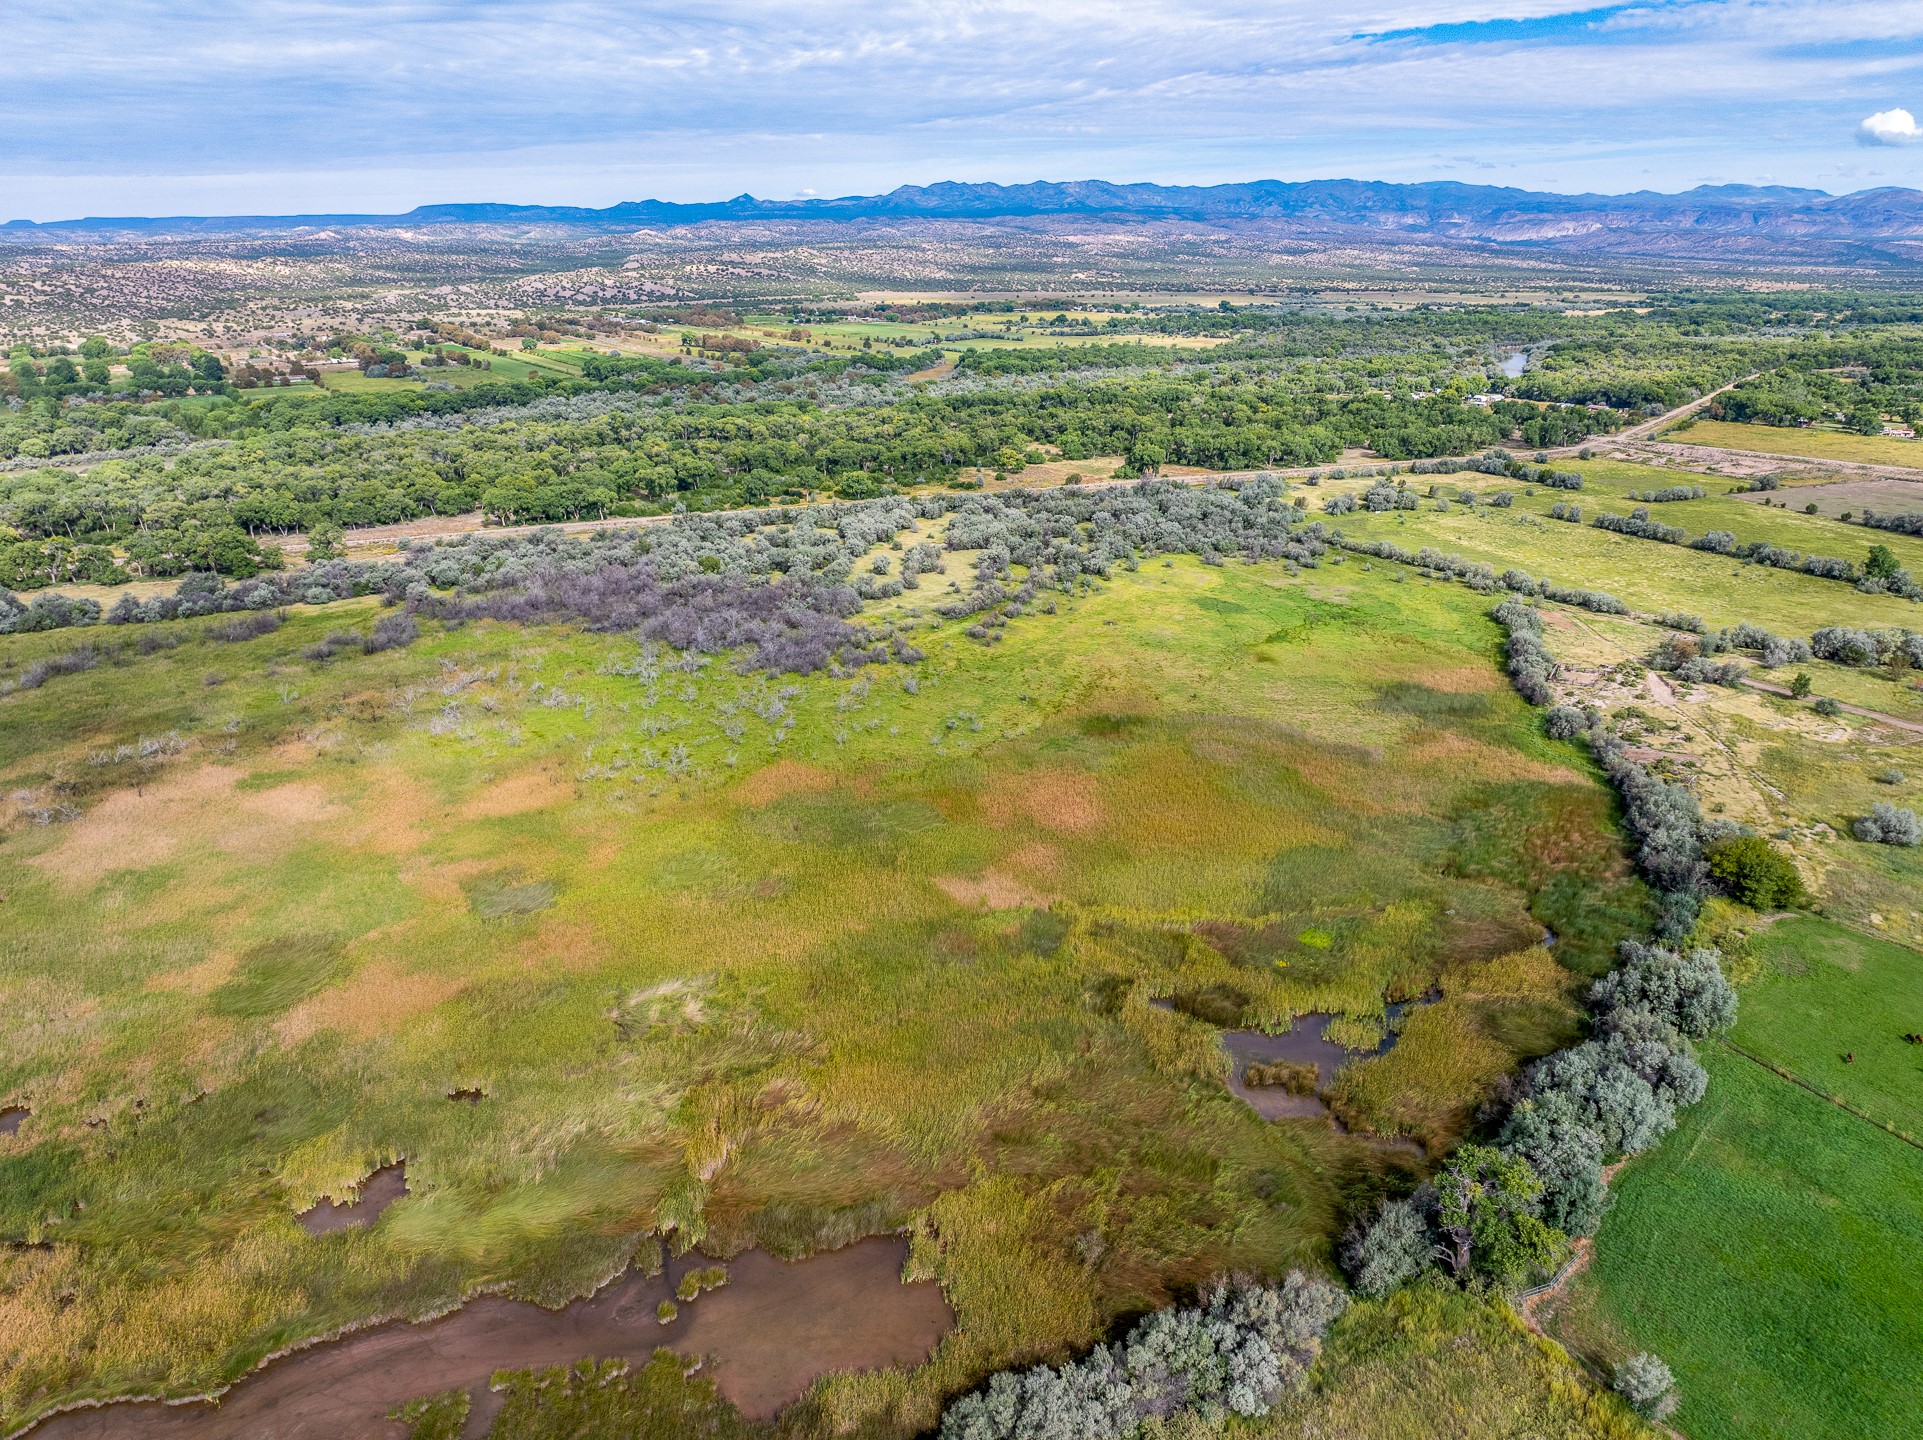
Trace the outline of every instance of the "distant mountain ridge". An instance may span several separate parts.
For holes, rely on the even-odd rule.
[[[719,221],[1010,220],[1049,216],[1260,224],[1305,234],[1372,232],[1460,241],[1667,252],[1689,236],[1717,247],[1828,244],[1923,240],[1923,192],[1893,186],[1842,195],[1779,186],[1709,185],[1676,194],[1643,191],[1620,195],[1562,194],[1443,181],[1406,184],[1348,180],[1264,181],[1208,186],[1169,186],[1089,180],[1008,185],[946,181],[924,186],[902,186],[884,195],[769,201],[744,194],[727,201],[691,204],[644,199],[600,208],[492,203],[426,205],[402,214],[89,218],[43,223],[15,220],[0,226],[0,238],[16,241],[101,235],[134,236],[253,234],[360,228],[407,229],[442,226],[536,226],[615,231]]]

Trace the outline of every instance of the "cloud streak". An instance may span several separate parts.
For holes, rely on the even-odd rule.
[[[23,215],[167,209],[247,208],[379,208],[459,197],[579,202],[878,189],[906,181],[1093,177],[1187,181],[1350,174],[1379,179],[1472,178],[1567,189],[1618,189],[1758,178],[1839,188],[1903,177],[1858,145],[1863,111],[1923,91],[1923,9],[1866,0],[1651,0],[1601,6],[1558,0],[1370,0],[1344,8],[1313,0],[837,0],[253,0],[244,26],[217,0],[124,0],[107,8],[20,7],[8,23],[17,65],[0,95],[0,193]]]

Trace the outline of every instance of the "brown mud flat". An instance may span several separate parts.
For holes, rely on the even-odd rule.
[[[729,1283],[680,1306],[678,1319],[662,1326],[655,1315],[685,1273],[714,1263],[697,1252],[673,1260],[654,1277],[628,1272],[592,1296],[553,1311],[522,1301],[485,1296],[424,1325],[392,1322],[284,1356],[242,1380],[217,1401],[172,1405],[140,1401],[66,1412],[29,1431],[33,1440],[404,1440],[406,1428],[385,1417],[407,1399],[466,1388],[474,1402],[462,1434],[468,1440],[486,1436],[502,1402],[488,1387],[493,1372],[568,1364],[587,1358],[625,1359],[639,1366],[663,1345],[687,1357],[705,1357],[721,1394],[752,1419],[770,1419],[824,1374],[920,1364],[953,1325],[954,1314],[934,1282],[901,1283],[908,1246],[899,1239],[872,1238],[796,1263],[751,1250],[726,1263]]]
[[[25,1107],[19,1106],[0,1107],[0,1135],[10,1135],[16,1133],[25,1119],[29,1117],[30,1111]]]
[[[296,1216],[297,1221],[309,1234],[320,1235],[355,1225],[370,1224],[388,1207],[408,1194],[404,1160],[376,1169],[362,1183],[354,1200],[348,1202],[322,1201]]]

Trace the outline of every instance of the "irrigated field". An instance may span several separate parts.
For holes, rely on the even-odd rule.
[[[1223,1089],[1217,1026],[1334,1009],[1359,1039],[1382,1033],[1385,1001],[1444,987],[1388,1056],[1353,1067],[1337,1107],[1382,1135],[1448,1144],[1504,1072],[1571,1034],[1574,979],[1533,946],[1550,927],[1568,964],[1593,973],[1645,911],[1579,750],[1545,741],[1496,668],[1497,634],[1480,596],[1346,567],[1290,579],[1273,566],[1214,568],[1178,560],[1016,623],[992,649],[927,627],[927,663],[787,682],[679,660],[623,638],[480,622],[367,658],[302,658],[353,610],[299,611],[274,634],[222,643],[205,620],[142,630],[182,641],[6,697],[0,763],[16,814],[3,859],[0,1100],[32,1111],[0,1151],[4,1285],[2,1425],[84,1396],[204,1390],[286,1344],[378,1315],[431,1313],[486,1285],[558,1302],[618,1269],[648,1231],[724,1254],[755,1243],[791,1255],[912,1224],[917,1268],[941,1279],[960,1326],[920,1371],[829,1381],[805,1414],[893,1434],[931,1424],[941,1399],[991,1367],[1088,1342],[1109,1319],[1226,1269],[1320,1262],[1348,1201],[1410,1155],[1312,1122],[1264,1124]],[[371,1227],[310,1236],[294,1215],[403,1156],[411,1193]],[[60,634],[6,639],[8,667],[72,643]]]
[[[1923,1152],[1730,1050],[1713,1046],[1704,1052],[1710,1092],[1659,1150],[1625,1169],[1612,1188],[1618,1200],[1600,1235],[1592,1267],[1576,1281],[1551,1322],[1553,1331],[1576,1351],[1605,1365],[1644,1348],[1660,1353],[1676,1371],[1684,1401],[1675,1421],[1685,1434],[1705,1440],[1846,1440],[1913,1434],[1922,1379],[1923,1319],[1910,1278],[1923,1269]],[[1746,1005],[1772,1003],[1752,990]]]

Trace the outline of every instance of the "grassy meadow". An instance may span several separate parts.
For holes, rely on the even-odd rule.
[[[1449,1144],[1502,1074],[1572,1034],[1576,987],[1647,914],[1582,751],[1547,741],[1497,669],[1498,636],[1480,596],[1350,566],[1306,573],[1157,561],[982,648],[923,616],[924,664],[797,680],[747,676],[612,637],[476,622],[372,657],[302,658],[328,631],[371,623],[372,603],[295,610],[276,633],[228,644],[203,620],[145,628],[159,645],[0,699],[0,777],[11,800],[0,858],[0,1102],[32,1110],[0,1152],[0,1427],[82,1397],[202,1391],[284,1345],[382,1314],[427,1315],[487,1286],[554,1302],[587,1289],[654,1242],[798,1254],[906,1225],[919,1272],[940,1278],[961,1323],[922,1370],[825,1380],[788,1426],[910,1434],[987,1369],[1087,1343],[1117,1314],[1155,1304],[1223,1269],[1320,1265],[1350,1209],[1416,1162],[1382,1138]],[[1261,1122],[1225,1091],[1217,1027],[1336,1010],[1359,1039],[1382,1033],[1386,1004],[1440,984],[1446,999],[1411,1019],[1396,1050],[1350,1068],[1337,1103],[1361,1130]],[[411,1193],[372,1226],[308,1236],[294,1214],[404,1156]],[[59,632],[0,640],[0,674],[74,642]]]

